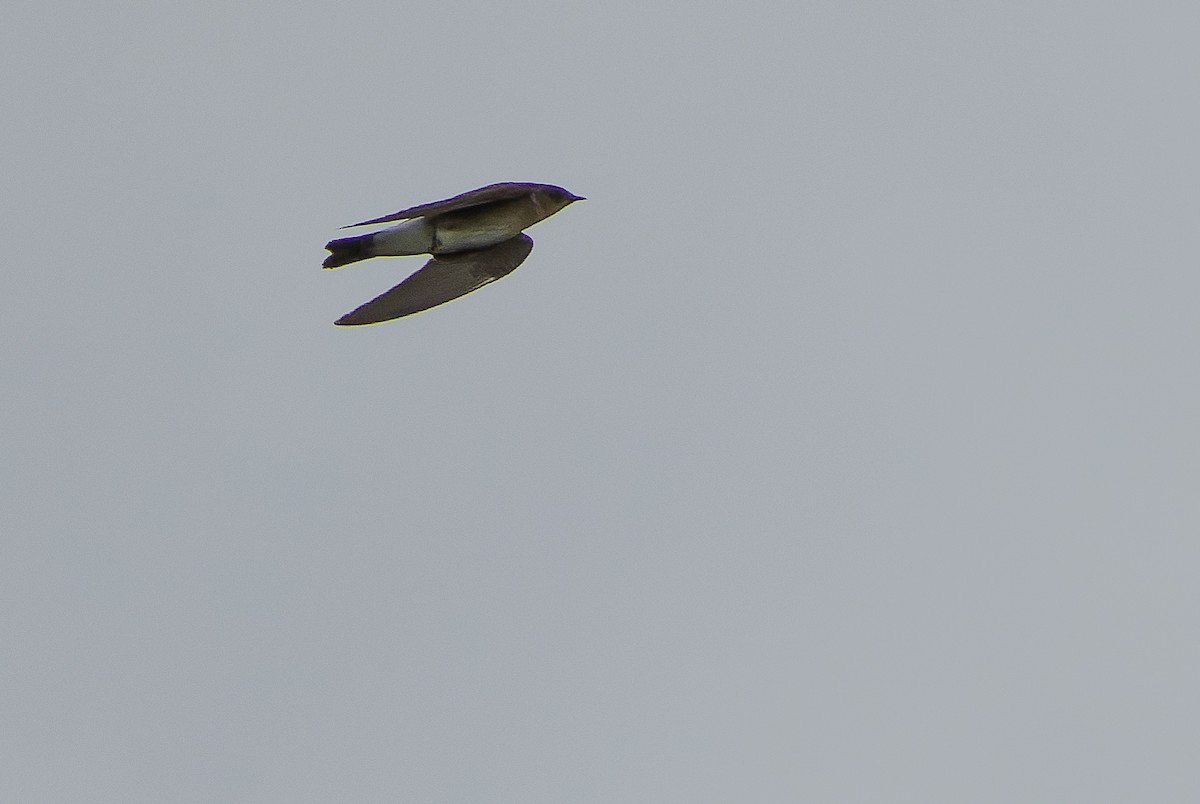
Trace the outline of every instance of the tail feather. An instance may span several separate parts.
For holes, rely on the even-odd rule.
[[[329,269],[335,268],[370,258],[374,255],[370,247],[373,234],[362,235],[332,240],[324,247],[332,253],[323,261],[323,267]]]

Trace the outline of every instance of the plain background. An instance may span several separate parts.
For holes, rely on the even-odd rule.
[[[6,267],[0,301],[3,475],[0,479],[0,799],[16,802],[954,802],[1194,802],[1200,799],[1200,497],[1200,349],[1197,344],[1200,101],[1196,3],[985,2],[348,2],[15,2],[1,27],[0,223]],[[391,324],[344,330],[331,322],[418,267],[416,257],[321,271],[322,247],[340,225],[502,180],[554,182],[589,198],[534,228],[535,251],[511,277],[451,304]]]

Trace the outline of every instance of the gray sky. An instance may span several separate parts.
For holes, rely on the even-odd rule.
[[[38,802],[466,802],[564,804],[779,802],[1193,802],[1199,799],[1200,350],[1197,337],[1200,191],[1197,6],[1186,3],[633,3],[17,3],[0,30],[0,214],[7,263],[0,312],[3,559],[0,563],[0,800]],[[533,229],[535,251],[511,277],[451,304],[390,324],[346,331],[331,321],[417,269],[421,259],[374,260],[331,273],[318,267],[337,226],[498,181],[554,182],[589,198]]]

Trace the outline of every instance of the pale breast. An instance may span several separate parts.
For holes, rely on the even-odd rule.
[[[433,222],[436,231],[434,253],[455,252],[487,247],[511,239],[542,217],[530,199],[525,197],[455,211],[434,217]]]

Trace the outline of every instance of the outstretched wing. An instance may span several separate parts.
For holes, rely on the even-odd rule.
[[[335,323],[341,326],[353,326],[383,322],[425,310],[462,296],[510,273],[524,261],[533,247],[532,239],[523,234],[485,249],[436,256],[419,270],[395,287],[340,318]]]
[[[545,186],[537,183],[523,183],[507,182],[494,184],[463,193],[454,197],[409,208],[381,217],[342,227],[348,228],[434,215],[483,204],[520,197]]]

